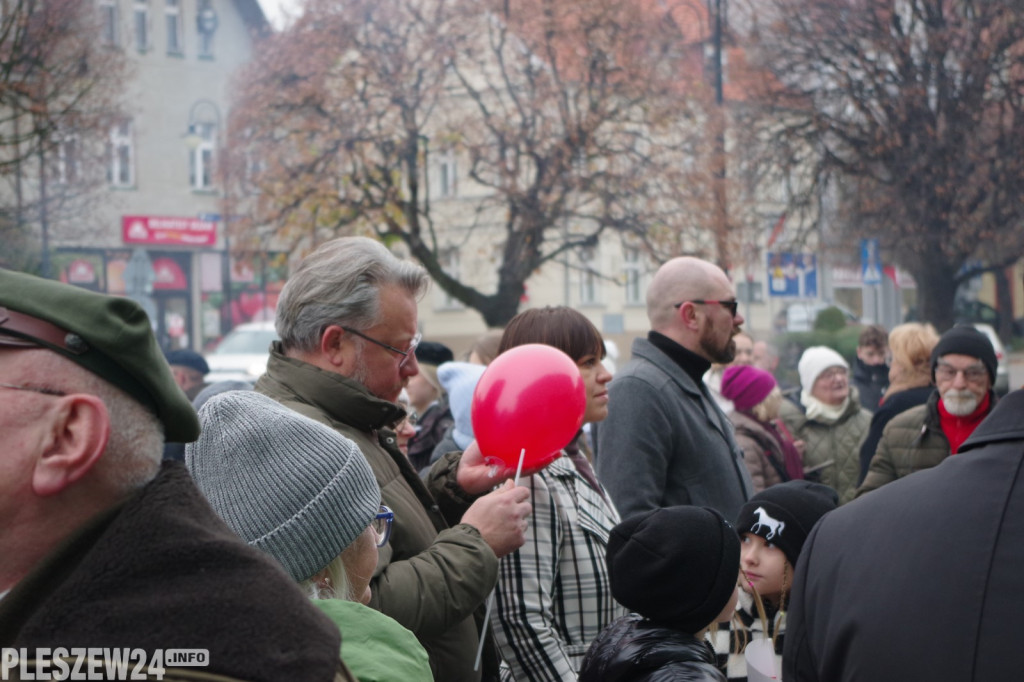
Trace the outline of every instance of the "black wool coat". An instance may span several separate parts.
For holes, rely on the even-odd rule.
[[[942,680],[972,681],[1020,679],[1024,666],[1024,648],[1014,624],[1024,608],[1020,575],[1024,554],[1024,391],[1016,391],[1002,400],[963,445],[959,454],[932,468],[901,478],[824,516],[809,536],[796,567],[784,652],[784,679],[788,682]]]

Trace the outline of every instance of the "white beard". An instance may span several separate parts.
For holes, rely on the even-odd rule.
[[[961,390],[949,389],[943,394],[942,399],[946,411],[955,416],[966,416],[974,412],[980,402],[980,398],[969,390]]]

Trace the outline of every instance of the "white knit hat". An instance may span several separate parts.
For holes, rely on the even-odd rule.
[[[186,446],[186,464],[197,485],[220,517],[245,541],[277,559],[297,583],[310,578],[322,570],[365,530],[379,511],[381,495],[371,469],[358,447],[350,440],[330,428],[285,407],[268,397],[251,391],[232,391],[214,396],[198,411],[202,432],[198,440]]]
[[[471,416],[472,399],[476,386],[486,367],[480,364],[453,361],[444,363],[438,367],[438,378],[448,395],[449,406],[454,420],[453,438],[458,447],[463,450],[468,447],[474,438]]]
[[[799,360],[798,367],[802,391],[810,393],[816,380],[821,373],[832,367],[839,366],[848,370],[849,366],[845,359],[833,349],[823,346],[815,346],[806,349]]]

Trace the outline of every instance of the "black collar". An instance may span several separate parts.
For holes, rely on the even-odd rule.
[[[649,331],[648,340],[667,355],[677,364],[700,386],[704,375],[711,367],[710,361],[687,349],[668,337],[656,331]]]

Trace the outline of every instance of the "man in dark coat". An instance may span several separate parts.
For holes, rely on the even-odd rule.
[[[131,649],[133,665],[159,665],[163,649],[207,649],[208,666],[182,669],[165,660],[167,680],[353,680],[340,661],[338,628],[314,607],[276,562],[245,544],[214,514],[180,462],[160,462],[164,438],[187,443],[200,434],[197,416],[160,353],[148,317],[136,302],[0,269],[0,440],[5,446],[0,461],[0,647],[4,652],[0,673],[9,672],[12,651],[22,660],[14,679],[51,679],[42,670],[59,671],[54,659],[86,649],[101,664],[112,664],[118,653]]]
[[[594,427],[596,473],[623,517],[661,507],[689,504],[714,508],[728,518],[734,518],[754,490],[730,421],[715,402],[702,378],[713,363],[728,364],[735,358],[735,339],[745,318],[739,312],[734,285],[723,270],[711,263],[690,256],[671,259],[659,268],[646,292],[647,312],[652,328],[646,337],[633,340],[631,361],[617,372],[608,389],[612,406],[608,418]]]
[[[785,648],[783,677],[787,682],[919,680],[1018,680],[1024,667],[1024,649],[1013,626],[1024,607],[1019,572],[1024,563],[1024,464],[1024,391],[1016,391],[1002,400],[959,450],[961,455],[945,459],[939,466],[900,479],[827,515],[815,528],[805,544],[795,575]]]

